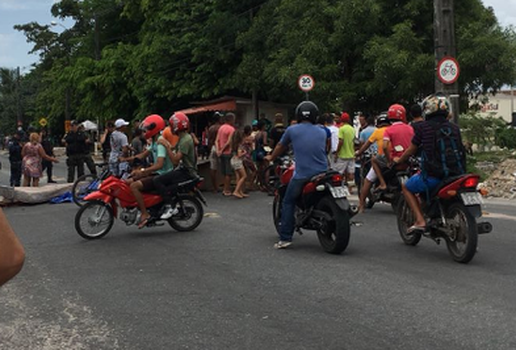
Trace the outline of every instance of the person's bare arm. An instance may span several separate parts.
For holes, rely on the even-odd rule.
[[[26,147],[25,144],[22,148],[22,155],[21,153],[22,157],[25,157],[26,153]]]
[[[358,157],[370,147],[372,143],[368,140],[369,141],[366,141],[356,153],[357,158]]]
[[[384,139],[383,142],[383,148],[384,154],[386,158],[388,163],[390,163],[391,159],[390,158],[390,154],[389,150],[391,142],[389,141],[391,140]]]
[[[49,161],[57,163],[60,162],[57,159],[46,154],[46,153],[42,147],[39,147],[38,152],[41,157],[46,160]]]
[[[287,150],[288,148],[280,143],[278,143],[275,148],[271,155],[267,155],[264,159],[269,162],[273,161]]]
[[[408,158],[416,153],[418,149],[418,146],[411,144],[408,149],[404,152],[402,156],[398,158],[395,158],[394,157],[393,162],[397,164],[406,162]]]
[[[23,266],[25,258],[25,252],[22,245],[16,236],[1,208],[0,210],[0,286],[2,285],[19,273]]]

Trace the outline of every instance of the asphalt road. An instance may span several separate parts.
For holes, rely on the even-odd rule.
[[[397,233],[394,216],[387,205],[380,205],[356,219],[360,225],[353,226],[350,245],[343,255],[335,256],[323,253],[313,232],[297,237],[291,249],[279,251],[272,249],[276,238],[271,219],[271,197],[254,192],[250,198],[242,200],[207,194],[209,206],[202,225],[192,233],[177,233],[166,227],[138,230],[117,221],[109,234],[99,241],[85,241],[75,233],[73,221],[78,208],[71,204],[8,207],[4,210],[27,250],[27,262],[20,275],[0,289],[0,349],[153,349],[469,349],[516,349],[516,261],[513,257],[516,240],[514,206],[495,204],[486,205],[495,232],[480,238],[479,252],[470,264],[464,265],[453,262],[444,246],[425,239],[416,247],[404,246]]]

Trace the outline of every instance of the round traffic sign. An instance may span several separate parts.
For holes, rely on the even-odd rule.
[[[314,88],[315,84],[315,80],[309,75],[303,75],[299,77],[298,81],[298,85],[301,90],[305,92],[309,92],[310,91]]]
[[[438,78],[442,83],[447,84],[451,84],[455,83],[458,79],[460,74],[460,68],[457,60],[451,56],[447,56],[442,58],[438,64],[437,69]]]

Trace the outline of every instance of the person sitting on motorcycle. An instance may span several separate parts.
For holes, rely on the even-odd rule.
[[[408,160],[410,156],[414,155],[421,149],[423,158],[422,167],[422,171],[412,176],[402,187],[403,194],[408,204],[415,215],[415,223],[406,231],[409,233],[418,231],[422,232],[426,232],[426,222],[416,194],[423,193],[429,193],[435,189],[445,178],[436,174],[430,165],[439,160],[434,159],[436,150],[436,130],[444,126],[451,130],[452,136],[457,142],[458,149],[460,156],[462,169],[465,169],[465,153],[462,142],[460,130],[458,126],[449,122],[447,118],[450,112],[450,104],[447,98],[441,93],[429,95],[423,102],[422,106],[425,119],[415,130],[415,134],[412,140],[410,147],[398,158],[394,158],[394,164],[402,164]]]
[[[414,132],[413,128],[410,125],[406,124],[406,110],[401,104],[395,104],[390,106],[388,113],[388,119],[393,123],[390,127],[384,131],[383,142],[382,148],[384,152],[383,156],[377,157],[372,160],[372,165],[379,182],[378,191],[383,191],[387,189],[387,185],[384,176],[385,172],[391,168],[389,166],[394,158],[400,156],[409,148]],[[376,178],[372,177],[372,182],[376,182]]]
[[[327,171],[328,167],[326,150],[327,140],[327,135],[325,131],[315,124],[320,112],[318,108],[312,101],[304,101],[297,106],[296,111],[296,116],[298,119],[298,124],[289,127],[275,148],[272,154],[265,157],[266,161],[270,162],[286,152],[291,143],[293,147],[295,160],[295,170],[294,175],[288,186],[283,200],[282,207],[280,229],[280,241],[273,246],[277,249],[284,249],[291,245],[295,226],[295,214],[296,200],[301,194],[304,186],[313,176]]]
[[[179,137],[177,143],[174,148],[165,138],[161,137],[157,140],[159,144],[165,146],[169,157],[174,165],[174,169],[163,174],[159,175],[154,178],[154,184],[156,189],[161,195],[167,204],[163,213],[160,218],[164,220],[170,218],[173,214],[173,209],[171,205],[172,198],[168,189],[172,186],[181,182],[188,180],[197,176],[197,161],[195,153],[195,148],[194,141],[189,132],[190,126],[189,118],[183,112],[176,112],[169,119],[170,128],[173,133]]]
[[[385,130],[389,127],[391,123],[387,116],[380,116],[376,122],[377,128],[369,138],[356,153],[356,157],[360,157],[365,152],[372,146],[376,145],[376,149],[378,156],[383,156],[384,152],[383,147],[383,139]],[[367,196],[368,196],[372,186],[376,180],[376,176],[374,168],[371,167],[368,172],[363,182],[362,188],[360,194],[359,200],[358,213],[363,213],[365,209],[365,203]],[[372,160],[374,157],[370,159]]]
[[[158,144],[157,140],[161,132],[166,126],[165,122],[161,116],[154,114],[145,118],[139,127],[143,130],[145,139],[151,139],[151,143],[146,150],[138,155],[125,159],[125,161],[132,162],[135,158],[140,160],[145,159],[152,154],[154,163],[150,166],[146,168],[137,169],[132,171],[131,177],[128,181],[132,192],[138,204],[141,214],[138,228],[142,228],[146,225],[150,215],[145,205],[142,192],[147,192],[155,189],[154,176],[166,173],[173,169],[173,165],[167,154],[165,146]]]

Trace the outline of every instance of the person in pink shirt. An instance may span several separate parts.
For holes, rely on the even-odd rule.
[[[399,157],[410,147],[412,139],[414,135],[414,131],[412,127],[406,123],[406,110],[401,104],[393,104],[388,111],[388,117],[392,124],[389,128],[385,130],[383,138],[383,148],[385,157],[384,159],[376,158],[372,160],[372,165],[380,183],[377,190],[385,190],[387,187],[385,180],[382,173],[393,161],[393,159]]]
[[[236,115],[232,113],[227,113],[225,117],[225,123],[219,128],[215,142],[216,151],[220,159],[221,172],[224,177],[224,181],[223,196],[232,196],[231,185],[231,177],[233,174],[233,170],[231,165],[231,161],[232,155],[230,144],[232,134],[235,132],[234,124]]]

